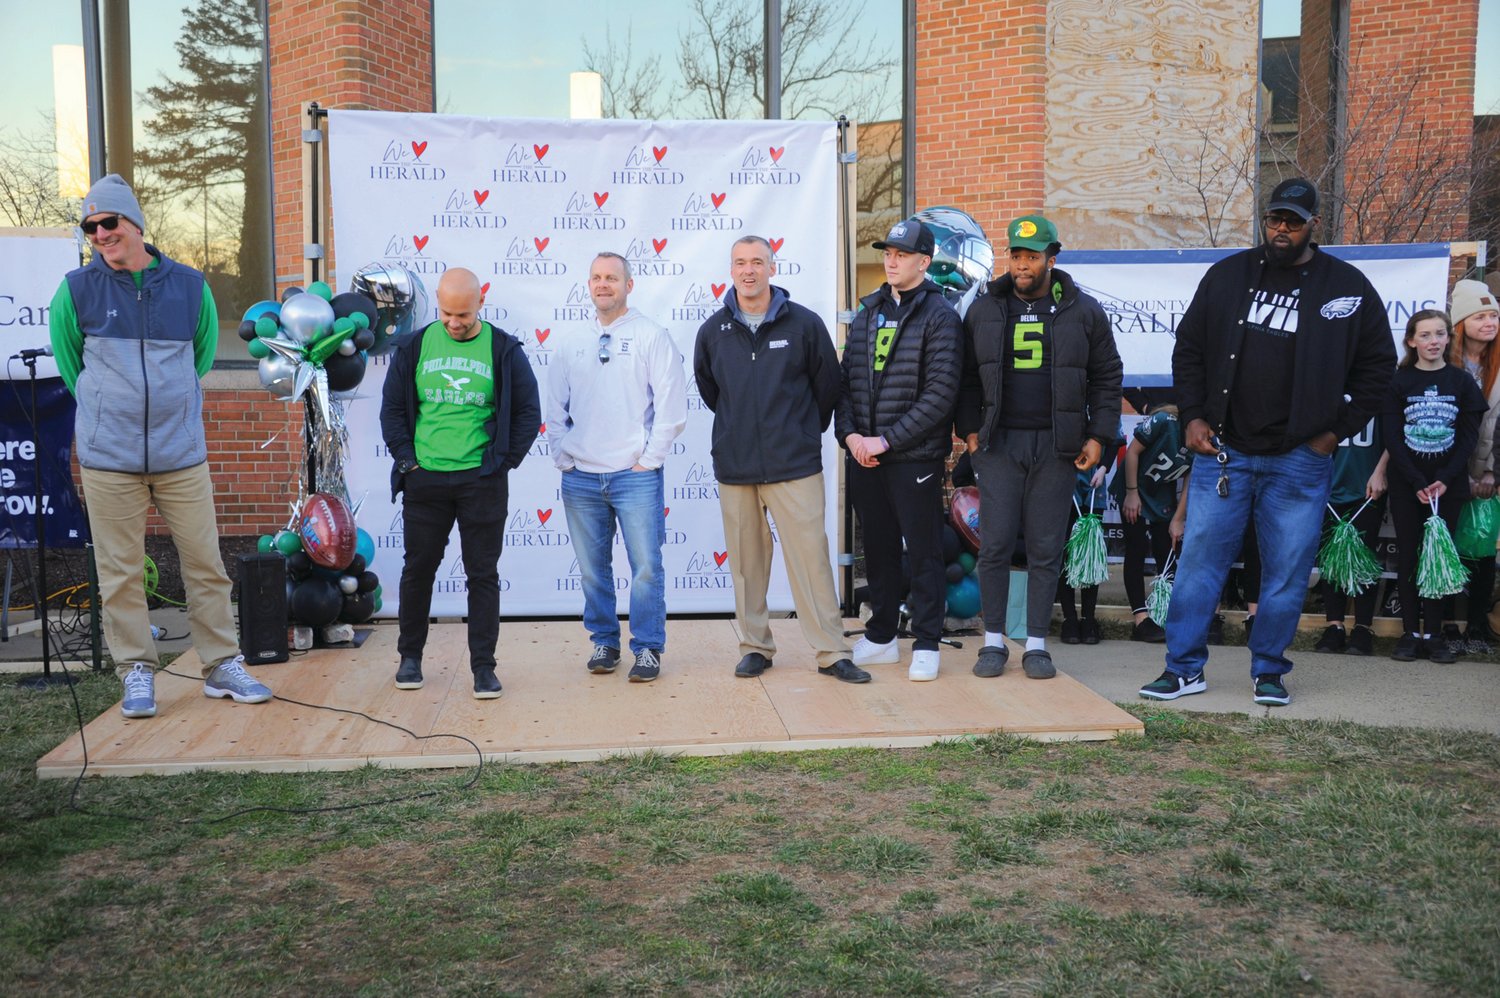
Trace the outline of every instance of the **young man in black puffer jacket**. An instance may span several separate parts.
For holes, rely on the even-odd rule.
[[[933,233],[914,217],[899,223],[873,248],[882,250],[887,282],[860,302],[862,307],[850,327],[841,367],[841,388],[835,412],[835,436],[854,458],[847,486],[862,528],[871,611],[865,634],[852,649],[856,666],[899,662],[896,634],[903,591],[901,561],[904,540],[910,566],[911,586],[909,602],[915,639],[909,677],[913,682],[937,679],[945,596],[945,575],[942,548],[942,490],[946,460],[952,449],[952,422],[962,361],[962,328],[958,315],[926,274],[934,249]]]

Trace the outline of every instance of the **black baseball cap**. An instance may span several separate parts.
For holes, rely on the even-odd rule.
[[[884,240],[871,243],[874,249],[883,250],[888,248],[916,254],[932,256],[935,249],[935,238],[931,230],[916,218],[909,218],[893,226]]]
[[[1283,210],[1293,212],[1305,221],[1317,214],[1319,198],[1317,188],[1312,182],[1302,178],[1292,178],[1281,183],[1274,189],[1267,207],[1266,211]]]

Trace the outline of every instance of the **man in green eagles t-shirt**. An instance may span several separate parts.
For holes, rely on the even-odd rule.
[[[434,579],[455,522],[458,527],[468,592],[468,645],[476,699],[499,698],[502,687],[495,673],[499,610],[499,565],[508,497],[507,471],[519,465],[538,435],[541,416],[536,382],[519,340],[479,318],[485,300],[477,277],[465,268],[446,271],[437,288],[438,320],[401,338],[393,352],[382,395],[381,429],[393,461],[392,494],[404,492],[403,519],[405,557],[400,586],[397,689],[419,689],[423,684],[422,665]]]

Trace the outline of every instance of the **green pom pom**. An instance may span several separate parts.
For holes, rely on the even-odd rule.
[[[333,294],[331,287],[325,282],[321,281],[315,281],[307,287],[307,292],[315,295],[327,301],[331,301]]]
[[[1068,586],[1076,589],[1099,585],[1108,579],[1107,551],[1103,535],[1101,515],[1091,513],[1080,516],[1075,524],[1066,545],[1065,569]]]
[[[1419,595],[1424,599],[1436,599],[1460,592],[1468,581],[1469,574],[1462,562],[1445,522],[1436,513],[1426,520],[1419,554],[1417,580]]]
[[[270,355],[271,349],[264,340],[257,338],[247,342],[247,350],[251,357],[257,359],[261,359]]]
[[[1317,554],[1316,562],[1320,577],[1342,592],[1352,596],[1358,595],[1375,583],[1381,576],[1381,567],[1375,556],[1366,545],[1351,515],[1349,519],[1337,518]]]
[[[1173,567],[1175,549],[1168,556],[1165,564],[1158,567],[1158,572],[1148,592],[1145,607],[1149,618],[1161,626],[1165,626],[1174,582]]]
[[[257,336],[270,338],[276,336],[280,329],[279,321],[276,317],[269,315],[263,315],[255,321],[255,331]]]

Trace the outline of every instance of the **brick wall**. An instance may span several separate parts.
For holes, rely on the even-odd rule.
[[[277,290],[302,282],[303,261],[302,103],[315,100],[326,108],[432,111],[433,105],[431,0],[268,0],[268,46],[270,55],[272,159]],[[303,452],[303,406],[276,401],[263,389],[253,371],[214,371],[205,382],[205,419],[221,529],[225,535],[256,535],[283,526],[298,488]],[[154,516],[149,530],[159,533],[162,524]],[[324,242],[332,243],[330,226]]]

